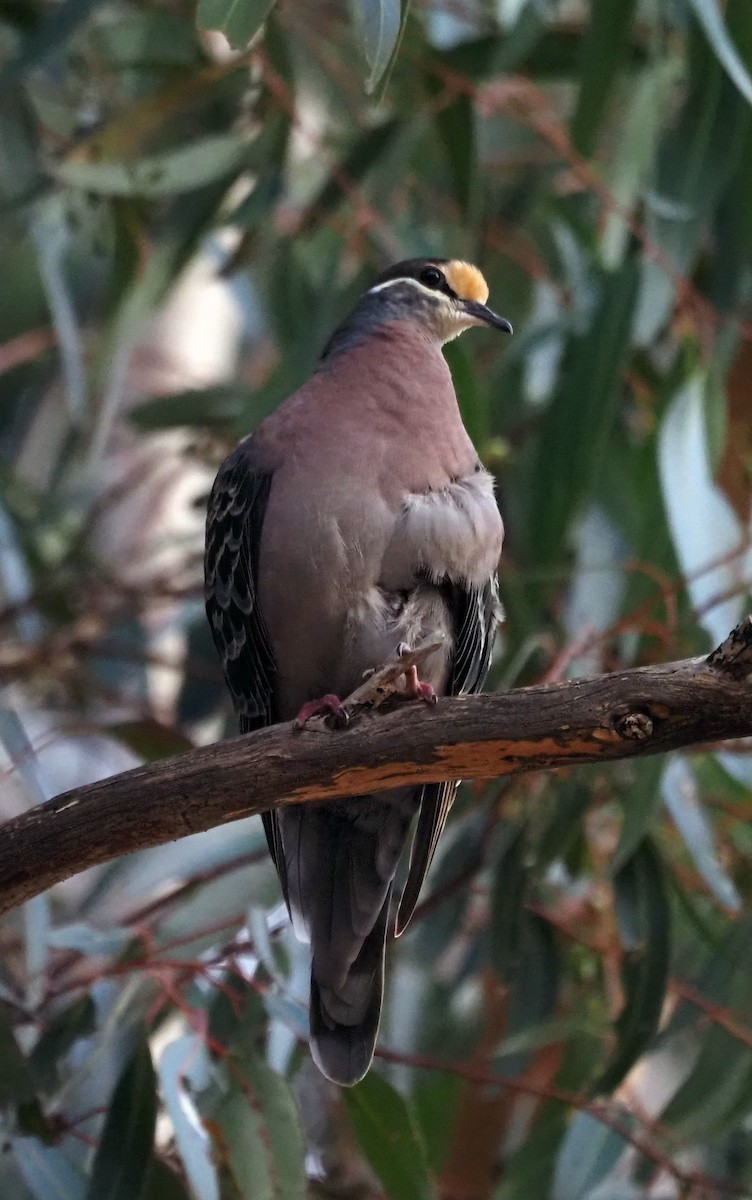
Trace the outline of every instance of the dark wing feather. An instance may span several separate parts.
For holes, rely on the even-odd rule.
[[[495,634],[500,612],[497,578],[494,574],[481,589],[467,589],[455,584],[446,586],[455,632],[454,648],[447,691],[450,695],[473,694],[481,690],[489,670]],[[407,926],[417,903],[421,889],[458,787],[458,781],[425,785],[422,790],[418,820],[411,850],[409,872],[398,910],[395,935],[399,936]]]
[[[239,445],[221,467],[213,486],[208,507],[205,559],[205,596],[207,616],[242,732],[249,732],[272,723],[273,688],[276,666],[258,601],[257,587],[260,541],[272,474],[255,466],[252,438]],[[286,896],[287,889],[280,835],[276,812],[266,812],[262,817],[269,847]]]

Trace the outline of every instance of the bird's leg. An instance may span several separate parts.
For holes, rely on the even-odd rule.
[[[330,693],[320,698],[306,702],[299,711],[293,723],[294,729],[302,729],[311,718],[317,716],[330,716],[333,725],[337,728],[344,728],[349,723],[349,716],[338,696]]]
[[[418,669],[416,665],[412,665],[404,671],[404,687],[395,693],[395,698],[407,700],[420,700],[434,705],[438,698],[432,684],[419,680]],[[399,644],[397,652],[400,658],[411,652],[410,646],[403,642]]]

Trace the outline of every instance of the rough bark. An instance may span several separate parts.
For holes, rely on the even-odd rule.
[[[456,779],[488,779],[514,773],[651,754],[725,739],[752,736],[752,623],[747,619],[710,656],[511,692],[442,700],[435,706],[404,704],[384,714],[359,701],[348,729],[331,731],[320,726],[297,731],[288,723],[200,749],[67,792],[0,827],[0,913],[87,867],[283,804],[314,802],[411,783]]]

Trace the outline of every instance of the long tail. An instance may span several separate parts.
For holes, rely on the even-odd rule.
[[[321,1071],[337,1084],[352,1085],[362,1078],[371,1063],[378,1031],[384,984],[384,957],[393,879],[419,794],[408,788],[382,795],[357,797],[320,806],[301,806],[280,812],[288,902],[297,935],[312,942],[310,1025],[312,1055]]]
[[[334,988],[317,980],[315,959],[312,967],[310,1001],[310,1043],[313,1059],[324,1075],[335,1083],[347,1086],[357,1083],[367,1072],[372,1061],[379,1027],[383,994],[385,945],[391,893],[391,886],[373,929],[363,943],[360,953],[341,984]]]

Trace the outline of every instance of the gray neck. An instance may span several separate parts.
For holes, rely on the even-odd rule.
[[[329,363],[336,356],[355,347],[368,337],[378,332],[379,327],[388,323],[411,318],[414,323],[422,324],[425,319],[427,337],[431,338],[430,309],[440,303],[438,299],[416,295],[416,289],[407,284],[396,283],[378,291],[366,293],[346,319],[333,333],[323,349],[320,361]]]

